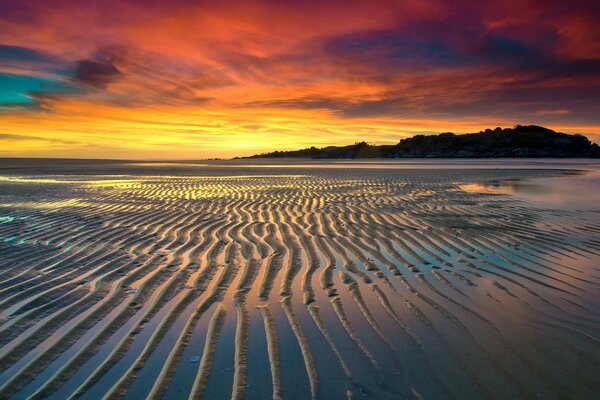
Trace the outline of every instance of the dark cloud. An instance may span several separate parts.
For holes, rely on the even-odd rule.
[[[535,43],[497,34],[489,34],[484,36],[478,41],[471,54],[473,59],[469,61],[476,65],[487,65],[499,68],[509,68],[514,72],[524,71],[534,73],[541,79],[558,79],[564,77],[581,78],[585,76],[600,78],[600,58],[574,59],[566,58],[557,54],[556,49],[558,45],[552,34],[548,33],[544,41]]]
[[[510,69],[516,73],[522,71],[535,72],[542,76],[551,74],[554,78],[562,76],[600,75],[600,59],[596,54],[585,57],[567,57],[564,53],[562,38],[555,28],[551,28],[542,24],[529,29],[517,28],[490,29],[477,18],[472,21],[464,21],[464,16],[454,16],[445,21],[420,21],[382,30],[357,31],[331,38],[323,43],[323,52],[339,60],[340,64],[361,65],[368,67],[375,77],[402,76],[403,71],[410,70],[424,71],[441,69],[482,68]]]
[[[401,25],[383,30],[375,30],[357,31],[332,38],[323,44],[323,49],[325,53],[340,59],[343,63],[361,63],[370,65],[383,73],[398,72],[398,68],[434,69],[440,67],[447,68],[458,67],[468,64],[474,58],[464,50],[464,43],[471,41],[480,34],[482,27],[476,23],[472,23],[459,29],[453,23],[436,21],[421,21]]]
[[[544,49],[519,39],[491,33],[483,35],[477,42],[472,55],[488,62],[511,62],[515,60],[521,61],[534,60],[540,55],[544,53]]]
[[[76,80],[82,83],[97,87],[103,87],[111,81],[118,77],[121,73],[113,64],[109,59],[100,60],[100,61],[87,59],[85,60],[81,60],[76,63],[75,71],[75,76]]]
[[[6,45],[0,45],[0,61],[14,61],[37,62],[50,62],[56,60],[53,56],[45,52],[26,47]]]

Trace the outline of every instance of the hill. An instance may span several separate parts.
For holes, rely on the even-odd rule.
[[[600,158],[600,147],[581,134],[568,134],[554,131],[544,127],[532,125],[524,126],[518,125],[513,128],[496,128],[469,134],[456,134],[449,132],[436,135],[417,135],[410,138],[402,139],[397,145],[371,145],[364,141],[346,146],[331,146],[322,148],[312,147],[300,150],[286,151],[277,151],[260,154],[244,158],[397,158],[560,158],[572,158],[581,157]]]

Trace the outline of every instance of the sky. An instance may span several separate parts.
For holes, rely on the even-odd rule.
[[[595,0],[419,1],[289,0],[206,1],[174,0],[0,0],[0,157],[50,157],[164,159],[193,159],[250,155],[265,151],[348,144],[363,140],[376,144],[392,144],[417,133],[474,132],[491,128],[533,123],[568,133],[581,133],[600,143],[600,2]]]

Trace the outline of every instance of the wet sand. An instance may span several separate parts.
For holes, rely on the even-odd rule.
[[[0,398],[31,399],[311,399],[476,399],[499,398],[590,399],[600,396],[597,374],[600,364],[600,203],[599,167],[591,161],[447,161],[365,162],[261,161],[144,163],[119,161],[0,160]]]

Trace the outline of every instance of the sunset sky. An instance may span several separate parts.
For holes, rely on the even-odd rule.
[[[518,124],[536,124],[567,132],[584,134],[600,143],[600,1],[352,1],[294,1],[76,0],[0,0],[0,156],[174,159],[192,159],[254,154],[263,151],[351,143],[363,139],[376,144],[392,143],[416,133],[469,132]]]

